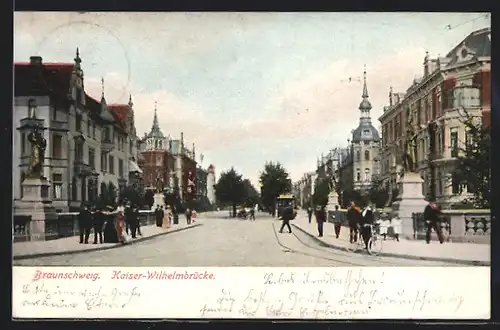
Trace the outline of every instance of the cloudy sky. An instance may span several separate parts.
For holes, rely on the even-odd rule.
[[[169,13],[14,13],[14,57],[16,61],[27,61],[31,55],[40,55],[47,62],[73,62],[76,47],[80,48],[87,92],[98,99],[101,93],[101,76],[105,81],[105,94],[108,103],[126,103],[130,92],[133,97],[137,130],[141,136],[151,128],[155,100],[158,104],[159,120],[164,133],[177,138],[182,130],[188,145],[195,143],[198,155],[204,153],[203,167],[213,163],[219,172],[233,167],[257,185],[259,172],[267,160],[280,161],[296,181],[305,172],[314,169],[317,157],[332,148],[345,145],[351,130],[357,126],[359,115],[358,108],[361,98],[363,66],[367,66],[367,76],[374,126],[379,127],[378,117],[387,103],[389,86],[393,86],[395,92],[405,91],[413,79],[422,75],[425,51],[429,51],[431,57],[445,54],[471,32],[490,25],[490,19],[477,13]]]

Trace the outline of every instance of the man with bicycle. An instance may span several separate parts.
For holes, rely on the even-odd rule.
[[[374,223],[374,214],[372,209],[370,205],[368,205],[362,212],[360,219],[360,228],[362,237],[365,244],[366,249],[369,250],[369,246],[368,246],[370,239],[372,235],[372,227]]]

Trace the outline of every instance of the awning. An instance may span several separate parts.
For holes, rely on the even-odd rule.
[[[142,174],[143,172],[137,163],[133,161],[129,161],[129,172],[137,172]]]

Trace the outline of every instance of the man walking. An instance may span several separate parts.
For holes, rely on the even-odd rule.
[[[93,221],[93,217],[86,204],[84,204],[78,216],[79,234],[80,238],[79,243],[81,244],[83,243],[88,244],[88,242],[90,234],[90,230],[92,226]]]
[[[371,226],[373,225],[374,221],[374,214],[372,209],[370,205],[368,205],[363,211],[361,215],[360,222],[361,235],[365,244],[365,247],[368,251],[369,249],[368,243],[372,235],[372,230]]]
[[[326,220],[326,213],[325,206],[318,206],[315,214],[316,218],[318,231],[318,235],[319,237],[323,237],[323,231],[324,223]]]
[[[358,236],[358,228],[360,216],[360,211],[358,207],[356,205],[354,201],[352,201],[350,206],[348,210],[347,211],[347,217],[350,233],[350,243],[354,243],[357,242]]]
[[[426,224],[426,241],[429,245],[431,238],[431,232],[433,228],[437,234],[440,244],[443,244],[444,238],[441,229],[440,222],[440,218],[441,212],[440,207],[436,204],[431,202],[425,207],[423,216]]]
[[[291,227],[289,222],[294,218],[294,213],[295,213],[293,208],[290,204],[289,206],[287,206],[283,209],[281,217],[282,221],[282,225],[279,231],[281,233],[283,233],[283,230],[285,226],[286,226],[290,234],[292,232]]]
[[[250,220],[256,221],[255,220],[255,208],[250,208],[250,212],[249,210],[250,216]]]
[[[311,207],[308,207],[307,212],[308,216],[308,220],[310,224],[311,223],[313,211]]]
[[[157,207],[154,213],[155,214],[156,224],[157,227],[162,227],[163,215],[164,217],[163,211],[161,210],[159,205],[157,205]]]
[[[94,240],[93,244],[102,244],[104,240],[103,239],[103,230],[106,219],[106,215],[104,214],[103,210],[99,209],[94,212],[93,217]]]
[[[342,213],[339,209],[339,205],[335,205],[335,209],[333,212],[333,218],[334,230],[336,238],[338,239],[339,237],[342,225]]]

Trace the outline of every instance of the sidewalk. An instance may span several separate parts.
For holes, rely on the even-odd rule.
[[[432,241],[429,245],[423,240],[409,240],[401,239],[399,243],[393,239],[388,237],[383,243],[382,251],[378,256],[392,257],[419,260],[437,261],[480,266],[490,266],[490,257],[491,249],[489,244],[459,243],[448,243],[440,244],[436,241]],[[324,223],[324,237],[318,237],[317,224],[313,216],[311,224],[309,224],[306,214],[299,214],[296,219],[291,222],[293,226],[315,239],[322,244],[332,248],[345,250],[349,245],[349,231],[348,227],[343,226],[338,240],[334,234],[333,223]]]
[[[177,225],[173,225],[169,229],[158,227],[154,225],[145,226],[141,227],[142,236],[138,236],[137,238],[126,244],[114,243],[92,244],[94,239],[93,232],[90,234],[89,244],[80,244],[78,236],[69,237],[55,240],[13,243],[13,260],[27,259],[50,256],[73,254],[116,248],[154,238],[160,236],[189,229],[202,225],[198,218],[195,223],[188,225],[184,222]]]

